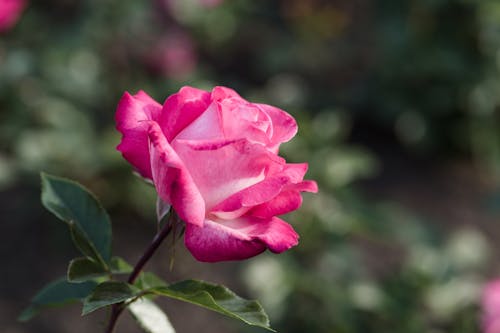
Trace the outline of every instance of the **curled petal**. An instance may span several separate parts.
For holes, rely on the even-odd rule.
[[[295,120],[291,115],[284,111],[276,107],[265,104],[254,104],[259,108],[269,115],[272,121],[273,134],[270,140],[271,148],[277,149],[281,143],[286,142],[293,138],[296,134],[298,130],[297,124]]]
[[[267,202],[255,206],[247,213],[248,215],[263,218],[269,218],[273,216],[285,214],[298,209],[302,203],[302,197],[300,193],[302,191],[315,193],[319,190],[315,181],[307,180],[296,184],[289,184],[285,186],[280,194]]]
[[[278,218],[264,219],[247,217],[234,220],[219,222],[206,219],[202,228],[191,224],[186,226],[185,242],[186,246],[197,260],[207,262],[214,262],[230,260],[240,260],[249,258],[263,252],[267,248],[276,253],[280,253],[298,244],[298,235],[289,224]]]
[[[288,190],[290,191],[284,191],[269,201],[256,206],[251,209],[248,213],[248,215],[257,217],[262,218],[271,218],[271,217],[288,213],[297,209],[301,206],[302,202],[302,197],[299,191]]]
[[[121,132],[125,130],[135,128],[140,125],[144,121],[149,120],[158,121],[162,106],[142,90],[135,95],[131,95],[127,92],[124,93],[119,103],[115,117],[117,129]]]
[[[205,202],[192,177],[182,161],[167,141],[157,123],[151,121],[148,133],[150,141],[150,148],[151,164],[153,180],[157,191],[160,198],[166,202],[171,204],[181,219],[187,223],[202,226],[205,214]]]
[[[288,177],[289,177],[291,183],[297,183],[302,181],[306,173],[308,168],[308,164],[306,163],[289,163],[284,166],[284,168],[281,172]]]
[[[242,190],[229,197],[211,209],[211,213],[222,219],[233,219],[241,216],[249,211],[248,215],[269,218],[273,216],[287,213],[299,208],[302,202],[300,191],[317,192],[317,184],[313,181],[302,181],[304,175],[307,170],[307,163],[302,164],[288,164],[282,165],[282,169],[273,175],[266,175],[269,177],[256,184]]]
[[[147,178],[152,179],[148,146],[148,137],[147,132],[148,126],[147,121],[156,121],[159,117],[161,110],[161,105],[155,101],[143,91],[139,91],[136,95],[130,95],[127,91],[122,97],[119,103],[116,114],[116,127],[123,135],[121,142],[117,147],[124,157],[127,160],[136,168],[141,175]]]
[[[206,91],[186,86],[180,89],[179,92],[168,97],[164,104],[159,123],[168,141],[170,142],[184,129],[202,114],[207,109],[210,104],[210,94]]]
[[[305,180],[305,181],[295,184],[291,185],[286,189],[290,190],[303,191],[313,193],[317,193],[318,191],[318,186],[316,182],[311,180]]]
[[[254,206],[267,202],[277,196],[289,180],[285,177],[274,177],[266,179],[235,194],[226,199],[212,208],[211,213],[222,219],[234,219],[242,215]]]

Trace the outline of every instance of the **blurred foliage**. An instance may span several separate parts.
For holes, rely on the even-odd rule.
[[[377,176],[384,167],[380,157],[368,147],[388,143],[382,138],[390,138],[389,149],[440,163],[451,157],[468,160],[498,181],[500,161],[500,2],[493,0],[386,0],[382,1],[298,0],[228,0],[212,7],[199,0],[160,0],[152,1],[114,0],[48,0],[31,2],[15,28],[0,35],[0,189],[14,195],[19,188],[30,188],[38,192],[38,172],[42,170],[80,180],[98,193],[105,205],[119,215],[154,220],[154,191],[130,175],[130,169],[114,149],[120,138],[112,123],[116,104],[123,92],[143,89],[160,102],[184,84],[210,89],[215,84],[233,87],[249,100],[277,105],[293,114],[299,120],[300,134],[282,150],[290,161],[311,163],[308,178],[319,181],[320,194],[306,197],[301,210],[287,217],[301,233],[301,245],[286,255],[263,255],[243,265],[243,280],[271,314],[273,326],[285,332],[476,332],[478,292],[492,262],[491,246],[477,227],[443,227],[401,207],[395,202],[365,200],[355,185],[359,180]],[[31,207],[20,207],[9,216],[25,220]]]

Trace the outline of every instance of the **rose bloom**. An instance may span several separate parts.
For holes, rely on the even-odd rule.
[[[500,279],[499,279],[488,282],[484,287],[482,293],[481,303],[482,311],[482,331],[485,333],[500,333]]]
[[[317,192],[317,184],[313,181],[302,180],[308,167],[306,163],[290,164],[277,155],[280,144],[291,139],[297,133],[297,124],[292,116],[273,106],[248,102],[231,89],[217,86],[210,92],[184,86],[179,92],[171,95],[162,106],[141,90],[135,96],[125,92],[118,106],[116,116],[117,128],[123,135],[121,142],[117,148],[142,176],[153,181],[159,196],[165,202],[170,204],[186,225],[185,245],[197,260],[209,262],[246,259],[269,249],[273,252],[280,253],[298,244],[298,236],[291,226],[276,216],[298,209],[302,202],[300,191]]]
[[[0,0],[0,32],[5,31],[11,28],[18,20],[20,16],[26,5],[26,0]]]

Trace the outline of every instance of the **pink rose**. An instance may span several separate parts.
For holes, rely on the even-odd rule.
[[[185,244],[196,259],[208,262],[246,259],[269,249],[273,252],[280,253],[298,244],[298,236],[291,226],[276,216],[298,209],[302,202],[300,191],[317,192],[317,184],[313,181],[303,181],[308,164],[287,164],[285,160],[277,155],[280,144],[291,139],[297,132],[296,122],[289,114],[273,106],[248,102],[231,89],[217,86],[210,92],[184,86],[179,92],[169,97],[162,106],[142,91],[132,96],[126,92],[120,101],[116,114],[117,128],[123,135],[121,142],[117,148],[141,175],[152,180],[161,199],[170,204],[182,220],[186,223]]]
[[[0,32],[5,31],[11,28],[18,20],[20,16],[26,5],[26,0],[0,0]]]
[[[500,279],[499,279],[488,282],[483,289],[481,301],[482,309],[482,331],[485,333],[500,333]]]

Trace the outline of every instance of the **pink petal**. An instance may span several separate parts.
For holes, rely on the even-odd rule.
[[[159,117],[161,110],[161,105],[155,101],[145,93],[140,91],[135,95],[131,95],[127,92],[124,93],[119,103],[115,117],[117,129],[123,134],[122,141],[117,147],[127,161],[129,161],[138,171],[143,176],[147,178],[152,178],[148,148],[148,139],[147,132],[148,126],[147,121],[156,121]]]
[[[148,144],[147,131],[143,128],[135,128],[137,129],[127,130],[122,138],[121,143],[117,146],[117,150],[121,152],[124,158],[131,163],[138,172],[145,178],[152,179],[152,177]]]
[[[224,133],[223,131],[221,115],[217,104],[213,103],[208,106],[204,113],[203,113],[190,124],[183,129],[175,138],[174,140],[202,140],[206,141],[209,140],[224,139]]]
[[[290,191],[284,191],[269,201],[256,206],[251,209],[247,214],[251,216],[262,218],[271,218],[271,217],[288,213],[297,209],[301,206],[302,202],[302,197],[299,191],[288,190]]]
[[[289,177],[291,182],[293,183],[297,183],[302,181],[306,173],[308,168],[308,164],[306,163],[288,163],[282,172],[288,177]]]
[[[232,97],[216,102],[219,106],[225,134],[227,138],[245,138],[252,142],[256,142],[268,146],[273,132],[272,123],[271,118],[264,112],[263,112],[253,104],[246,101],[239,97]]]
[[[273,174],[284,165],[284,160],[277,156],[272,154],[260,145],[250,143],[246,140],[228,141],[201,141],[175,140],[173,147],[184,163],[205,200],[207,211],[210,211],[213,206],[234,194],[263,180],[269,172]]]
[[[316,182],[307,180],[296,184],[289,184],[285,185],[279,194],[267,201],[253,207],[246,212],[246,215],[264,218],[270,218],[274,216],[285,214],[298,209],[302,203],[302,197],[300,193],[303,191],[316,193],[318,189]]]
[[[313,193],[317,193],[318,191],[318,186],[316,182],[311,180],[306,180],[302,182],[296,184],[290,185],[288,189],[291,189],[299,191],[303,191]]]
[[[205,213],[205,202],[185,165],[167,141],[158,124],[154,122],[150,122],[149,132],[152,175],[157,192],[161,199],[167,203],[171,203],[179,217],[188,224],[203,225]]]
[[[225,87],[215,87],[212,91],[211,96],[212,100],[220,104],[226,136],[226,138],[240,138],[244,137],[251,141],[260,143],[266,145],[272,152],[277,152],[280,144],[288,141],[295,136],[298,128],[295,119],[290,115],[281,109],[265,104],[251,103],[245,100],[233,90]]]
[[[218,102],[228,98],[236,98],[242,100],[244,99],[235,91],[232,89],[226,87],[218,86],[217,86],[212,89],[211,95],[211,99],[214,101]]]
[[[280,253],[298,244],[298,235],[290,225],[278,218],[274,218],[265,220],[254,218],[241,218],[237,220],[218,222],[206,219],[202,228],[191,224],[186,226],[185,242],[186,246],[197,260],[207,262],[214,262],[230,260],[242,260],[256,255],[262,252],[267,248],[276,253]]]
[[[282,169],[277,171],[274,175],[268,172],[267,177],[260,182],[232,195],[212,208],[210,212],[220,218],[227,219],[234,219],[244,214],[252,208],[250,215],[269,218],[276,215],[284,214],[299,208],[302,201],[300,197],[300,191],[317,192],[317,184],[313,181],[302,181],[304,175],[307,170],[307,163],[300,164],[288,164],[282,165]],[[281,195],[282,191],[291,192]],[[254,206],[258,206],[253,209]]]
[[[210,104],[210,94],[206,91],[186,86],[179,90],[179,92],[170,96],[165,102],[159,123],[164,132],[167,139],[170,142],[187,126],[193,122],[197,118],[207,109]]]
[[[295,136],[298,130],[297,124],[295,120],[291,115],[284,111],[276,107],[265,104],[254,104],[269,115],[272,120],[273,132],[271,139],[271,146],[276,148],[282,143],[288,141]]]
[[[222,219],[233,219],[238,218],[254,206],[267,202],[277,196],[283,188],[289,181],[287,177],[272,177],[266,179],[239,192],[231,196],[220,203],[213,207],[210,213],[213,214]]]

